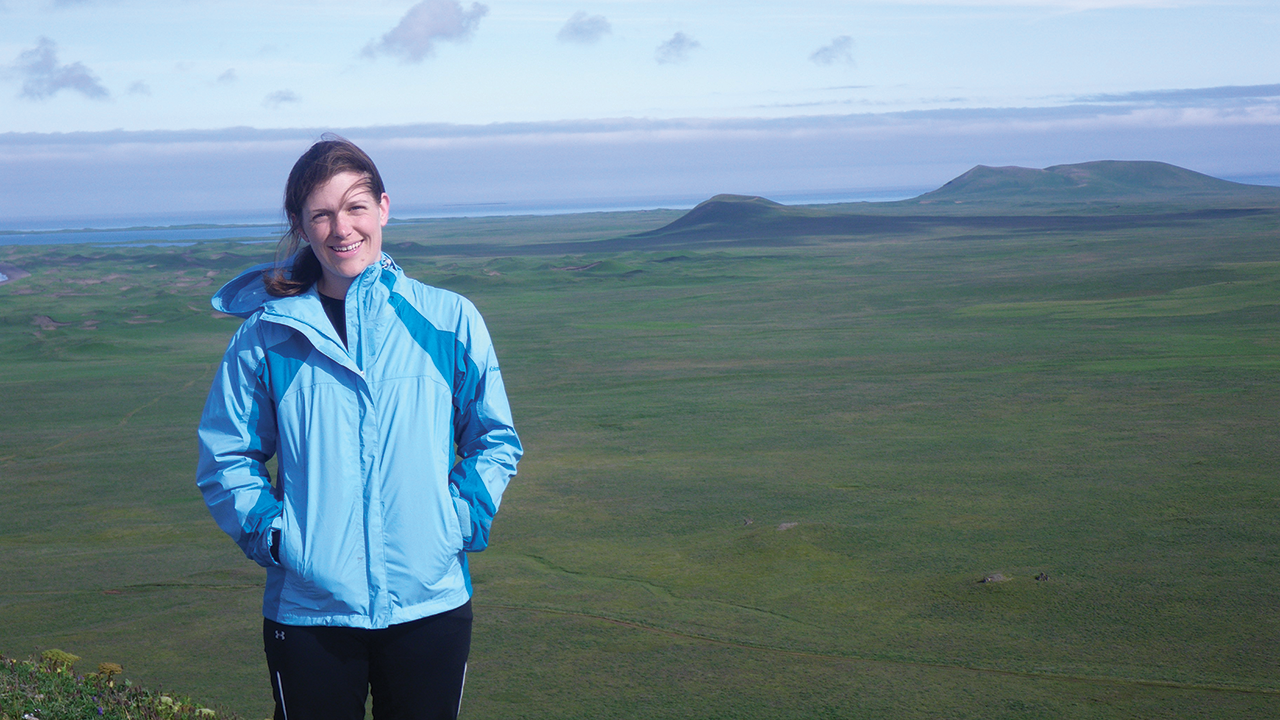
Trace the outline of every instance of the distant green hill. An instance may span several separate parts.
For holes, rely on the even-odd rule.
[[[1100,161],[1054,166],[1043,169],[977,166],[938,189],[914,199],[917,204],[952,202],[1068,203],[1129,203],[1219,201],[1272,204],[1280,200],[1280,188],[1247,185],[1223,180],[1165,163],[1144,161]]]
[[[1037,169],[977,166],[938,189],[907,201],[787,206],[756,196],[716,195],[662,228],[596,244],[600,250],[653,249],[677,246],[788,245],[842,238],[852,240],[925,232],[954,236],[1009,232],[1102,231],[1280,212],[1280,188],[1233,183],[1160,162],[1104,161]]]

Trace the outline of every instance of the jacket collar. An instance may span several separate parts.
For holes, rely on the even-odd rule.
[[[290,327],[305,335],[314,347],[337,362],[359,373],[357,347],[378,325],[377,313],[370,310],[386,304],[391,287],[403,276],[403,271],[385,252],[379,261],[371,264],[352,282],[347,292],[346,301],[349,307],[355,306],[363,320],[358,332],[348,337],[349,348],[341,342],[320,301],[318,291],[314,285],[301,295],[287,297],[275,297],[268,294],[262,281],[262,272],[276,266],[272,263],[253,266],[222,287],[211,300],[214,310],[245,318],[259,313],[262,320]]]
[[[243,318],[248,318],[259,310],[289,298],[277,298],[267,292],[262,280],[263,272],[277,267],[278,263],[263,263],[249,268],[220,288],[211,299],[211,304],[216,311]],[[391,272],[397,281],[404,273],[389,255],[383,253],[380,260],[369,265],[348,289],[348,298],[357,287],[367,286],[378,280],[382,272]],[[278,265],[290,266],[294,260],[290,258]],[[314,287],[297,298],[315,293]]]

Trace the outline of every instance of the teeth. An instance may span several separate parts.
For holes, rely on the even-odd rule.
[[[335,252],[347,252],[352,250],[360,246],[363,242],[355,242],[353,244],[334,248]]]

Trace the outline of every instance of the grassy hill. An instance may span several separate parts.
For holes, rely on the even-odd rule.
[[[1021,205],[1070,204],[1081,206],[1096,204],[1172,203],[1177,204],[1195,203],[1243,207],[1262,206],[1280,206],[1280,188],[1247,185],[1223,180],[1165,163],[1145,161],[1100,161],[1035,169],[1016,167],[990,167],[979,165],[936,190],[913,199],[916,204],[947,203],[1013,203]]]
[[[593,245],[598,250],[657,249],[682,246],[730,247],[819,244],[836,238],[855,241],[891,236],[923,236],[959,238],[989,237],[1010,232],[1053,233],[1101,232],[1141,227],[1158,227],[1280,212],[1280,189],[1228,182],[1163,163],[1108,161],[1037,169],[977,167],[932,192],[910,200],[884,203],[850,203],[813,206],[787,206],[759,197],[717,194],[666,226]]]

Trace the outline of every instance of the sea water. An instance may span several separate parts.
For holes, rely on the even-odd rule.
[[[208,241],[275,242],[287,230],[276,211],[250,211],[242,213],[195,213],[106,218],[29,218],[0,221],[0,245],[114,244],[187,245]],[[618,212],[662,209],[687,210],[709,198],[686,196],[591,199],[575,201],[533,202],[505,202],[439,205],[401,205],[393,208],[393,224],[396,220],[535,215],[557,215],[593,212]],[[905,189],[861,190],[765,194],[768,199],[787,205],[805,205],[869,201],[878,202],[908,199],[932,188]]]
[[[19,231],[0,231],[0,245],[113,244],[123,243],[153,245],[189,245],[199,242],[225,239],[245,241],[252,240],[271,242],[278,240],[284,229],[281,225],[257,225],[251,226],[184,227],[148,227],[98,230],[97,229],[25,232]]]

